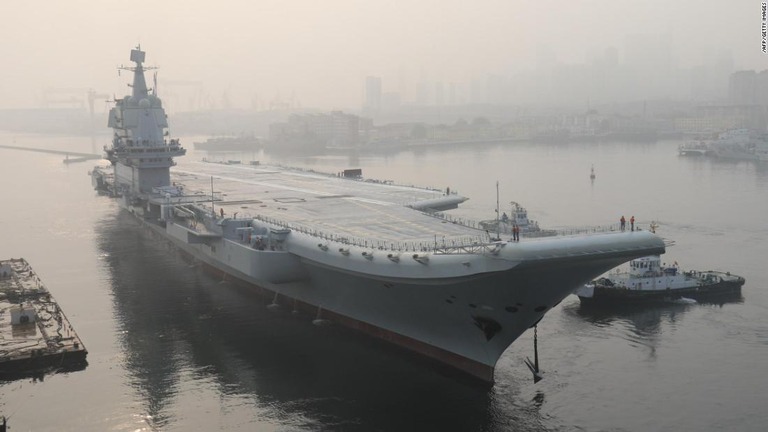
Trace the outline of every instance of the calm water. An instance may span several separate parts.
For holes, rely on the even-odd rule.
[[[660,235],[677,243],[666,254],[685,268],[726,270],[747,277],[742,299],[722,304],[667,305],[641,310],[595,311],[581,309],[577,297],[568,298],[546,316],[539,326],[539,349],[545,379],[535,385],[522,361],[532,354],[532,333],[525,334],[500,359],[493,388],[482,388],[445,376],[440,370],[397,349],[334,326],[318,328],[310,324],[312,317],[268,310],[264,298],[203,274],[144,233],[109,200],[92,192],[87,172],[93,163],[64,165],[61,156],[0,149],[0,258],[27,257],[55,297],[89,350],[88,367],[82,371],[0,383],[0,413],[10,416],[12,430],[56,431],[215,430],[241,431],[348,430],[460,430],[464,431],[561,430],[647,431],[652,430],[765,430],[768,387],[765,360],[768,356],[768,276],[764,271],[768,257],[768,164],[722,162],[677,157],[675,141],[649,144],[617,143],[549,146],[517,144],[436,148],[379,155],[330,155],[314,157],[257,153],[207,156],[231,159],[272,161],[332,172],[360,166],[367,177],[452,189],[472,198],[453,214],[476,219],[493,218],[498,179],[502,203],[518,200],[543,227],[606,225],[633,214],[641,226],[658,220]],[[91,151],[91,140],[80,137],[49,137],[0,134],[0,144]],[[589,170],[593,164],[598,178],[590,183]],[[185,159],[201,159],[193,150]]]

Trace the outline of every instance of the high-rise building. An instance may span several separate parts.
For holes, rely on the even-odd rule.
[[[757,104],[764,106],[768,106],[768,70],[764,70],[756,74],[756,100]]]
[[[746,71],[738,71],[731,74],[729,80],[728,99],[730,103],[738,105],[752,105],[757,103],[757,84],[756,73],[752,70]]]
[[[363,107],[364,111],[375,113],[379,112],[381,108],[382,90],[381,77],[367,76],[365,80],[365,101]]]

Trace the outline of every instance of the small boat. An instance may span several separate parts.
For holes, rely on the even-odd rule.
[[[681,156],[703,156],[711,154],[711,150],[706,142],[699,140],[701,141],[693,141],[682,144],[678,147],[678,154]]]
[[[758,160],[756,153],[757,142],[762,141],[762,134],[748,129],[732,129],[720,133],[717,139],[709,143],[710,148],[714,157],[722,159],[733,160]]]
[[[745,279],[729,272],[709,271],[681,271],[676,262],[670,266],[662,263],[659,255],[652,255],[629,261],[629,272],[619,269],[589,283],[574,292],[583,303],[628,303],[650,301],[675,301],[683,298],[701,301],[715,297],[740,294]]]
[[[595,175],[594,166],[591,167],[590,179],[593,180],[595,179]]]

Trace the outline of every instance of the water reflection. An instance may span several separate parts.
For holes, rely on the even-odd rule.
[[[8,371],[4,370],[0,371],[0,384],[23,379],[29,379],[33,382],[43,382],[47,376],[55,374],[66,374],[72,372],[77,372],[85,370],[88,365],[87,359],[82,361],[72,362],[38,368]]]
[[[443,371],[386,344],[336,326],[318,327],[311,325],[312,317],[292,314],[289,306],[277,311],[266,309],[271,300],[260,297],[256,291],[217,281],[187,263],[159,237],[154,238],[124,212],[98,225],[99,246],[107,256],[105,262],[111,275],[115,313],[119,325],[126,373],[152,427],[206,424],[204,402],[189,395],[208,394],[219,404],[218,411],[225,411],[228,423],[247,426],[244,430],[276,424],[293,429],[404,430],[419,428],[438,430],[542,430],[538,409],[542,401],[519,401],[516,391],[504,394],[444,375]]]
[[[644,341],[651,344],[658,342],[663,324],[675,325],[693,305],[689,304],[663,303],[665,304],[600,308],[592,306],[581,305],[573,311],[576,315],[598,327],[604,327],[616,325],[624,326],[630,333],[624,336],[634,342]]]
[[[768,161],[762,161],[755,164],[755,169],[756,177],[758,181],[758,184],[763,185],[768,183]]]
[[[680,301],[670,301],[651,303],[616,305],[596,305],[579,303],[573,303],[563,307],[565,314],[579,318],[597,327],[601,328],[618,325],[627,329],[631,334],[625,336],[628,340],[653,344],[658,341],[664,325],[677,326],[687,312],[695,308],[703,306],[722,306],[729,303],[740,303],[744,301],[741,292],[712,298],[705,301],[694,302]]]

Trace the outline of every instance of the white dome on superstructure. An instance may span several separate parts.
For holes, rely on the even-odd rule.
[[[156,108],[160,108],[162,107],[162,103],[161,99],[154,95],[149,94],[151,95],[148,95],[148,98],[151,104],[151,107]]]

